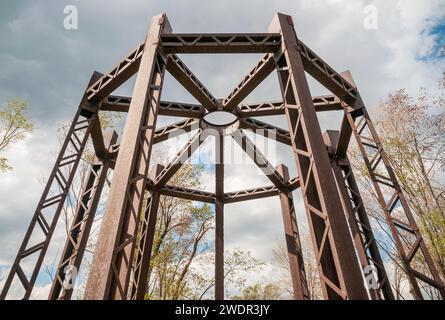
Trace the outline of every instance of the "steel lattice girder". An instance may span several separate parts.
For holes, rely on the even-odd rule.
[[[148,199],[144,209],[142,217],[138,227],[139,240],[132,249],[132,256],[134,256],[135,262],[131,267],[131,282],[129,285],[129,292],[131,292],[130,299],[135,300],[135,299],[144,300],[147,286],[147,280],[150,264],[157,217],[157,213],[160,199],[160,193],[158,189],[152,188],[149,193]],[[158,165],[154,174],[156,177],[163,169],[162,165]]]
[[[195,119],[185,119],[187,120],[180,121],[155,130],[153,138],[153,144],[160,143],[167,140],[195,130],[199,130],[199,122]],[[120,145],[115,145],[116,151],[109,153],[109,157],[112,159],[116,159],[119,151]]]
[[[320,273],[320,279],[325,297],[332,299],[367,299],[359,265],[355,256],[354,245],[348,231],[348,226],[345,218],[342,214],[342,207],[333,175],[330,169],[329,157],[324,144],[306,78],[291,17],[278,13],[270,28],[273,31],[281,31],[283,39],[283,46],[281,52],[275,53],[279,78],[289,124],[293,149],[295,156],[308,218],[316,257]]]
[[[237,130],[232,136],[233,138],[247,154],[254,162],[264,173],[275,186],[280,189],[285,187],[286,183],[284,181],[282,176],[278,172],[269,162],[256,146],[241,130]]]
[[[217,99],[211,95],[211,94],[206,88],[199,80],[182,61],[179,57],[175,55],[171,55],[168,59],[167,64],[167,69],[172,76],[186,89],[191,93],[194,98],[198,101],[208,110],[213,110],[217,108]]]
[[[376,274],[370,274],[377,285],[374,289],[371,285],[368,289],[371,298],[376,300],[381,299],[394,300],[394,295],[385,269],[384,262],[379,252],[377,241],[374,236],[371,225],[362,200],[358,186],[355,180],[352,168],[347,157],[339,158],[336,154],[336,147],[338,140],[339,132],[328,130],[324,135],[324,140],[328,149],[330,154],[332,167],[342,199],[344,210],[347,217],[361,266],[364,271],[370,266],[376,267]]]
[[[225,193],[224,203],[232,203],[250,200],[253,200],[262,198],[275,196],[279,195],[280,191],[277,187],[272,185],[273,186],[268,186],[249,189],[237,191],[233,192]],[[288,180],[290,181],[286,185],[286,190],[292,191],[300,187],[298,178]]]
[[[205,108],[200,105],[174,102],[161,101],[159,108],[159,115],[168,116],[172,116],[192,118],[201,118],[205,113]],[[102,101],[101,105],[100,110],[104,111],[123,112],[128,112],[131,101],[131,97],[115,96],[108,96]]]
[[[104,75],[88,88],[87,93],[88,101],[94,101],[98,102],[106,97],[119,87],[137,72],[144,50],[145,43],[143,43],[138,45],[135,49],[130,52],[127,57],[126,57],[108,73]]]
[[[282,215],[284,227],[288,256],[290,272],[292,282],[294,297],[297,300],[306,300],[310,299],[310,295],[308,285],[303,256],[303,252],[300,239],[300,234],[298,228],[294,203],[292,193],[292,191],[288,189],[284,189],[279,192],[280,203],[282,210]],[[276,168],[283,178],[285,182],[289,183],[289,173],[287,167],[283,165],[281,165]]]
[[[240,102],[252,92],[275,68],[275,62],[272,54],[267,54],[262,58],[244,78],[240,83],[223,101],[223,105],[225,110],[230,111],[236,108]]]
[[[242,118],[246,117],[250,117],[265,116],[285,114],[285,104],[281,101],[277,101],[275,102],[266,102],[255,104],[241,104],[237,109],[237,115]],[[313,102],[316,112],[332,111],[339,110],[343,110],[342,104],[340,99],[333,95],[326,95],[324,96],[316,96],[312,98]]]
[[[255,104],[242,104],[236,108],[236,113],[240,118],[251,117],[277,115],[285,114],[284,102],[280,101],[274,102],[266,102]],[[159,111],[159,115],[168,116],[173,116],[191,118],[201,118],[206,112],[205,108],[199,104],[195,104],[161,101]],[[110,95],[102,100],[100,110],[104,111],[123,112],[128,112],[131,100],[131,97],[117,96],[112,96]],[[317,112],[331,111],[336,110],[343,110],[340,99],[333,95],[328,95],[324,96],[317,96],[313,97],[314,106]]]
[[[207,137],[205,133],[204,135],[202,129],[198,129],[196,133],[192,136],[184,147],[178,152],[173,160],[156,176],[155,185],[158,186],[162,186],[166,184],[170,179],[181,167],[192,154],[192,153],[198,149],[200,145],[204,142]]]
[[[348,103],[353,103],[357,98],[357,91],[343,76],[338,73],[308,47],[301,40],[297,39],[297,43],[304,68],[303,69],[341,99]]]
[[[172,34],[166,15],[154,17],[146,41],[138,46],[107,74],[95,76],[88,87],[19,252],[0,296],[3,300],[10,289],[12,278],[17,277],[25,290],[25,299],[29,297],[67,193],[48,198],[48,190],[55,183],[64,190],[68,190],[87,139],[91,136],[96,156],[115,170],[106,212],[90,274],[85,295],[86,299],[141,299],[144,292],[144,271],[152,237],[159,196],[164,195],[211,203],[219,202],[221,214],[224,204],[277,195],[281,195],[283,214],[291,211],[290,192],[300,186],[303,193],[325,297],[335,299],[367,298],[364,292],[353,242],[347,235],[350,231],[342,216],[340,196],[345,199],[345,192],[335,187],[335,176],[325,173],[332,169],[316,118],[315,112],[344,110],[345,114],[335,149],[336,161],[344,176],[336,175],[350,192],[363,236],[362,243],[356,242],[356,247],[371,246],[371,255],[366,257],[378,263],[378,253],[365,212],[349,166],[344,161],[350,138],[353,133],[361,151],[414,292],[414,297],[421,299],[422,295],[417,280],[421,280],[435,288],[444,296],[444,287],[402,192],[352,78],[349,72],[338,73],[296,37],[291,17],[278,14],[270,29],[273,33],[253,34]],[[195,123],[210,111],[221,110],[224,105],[237,116],[244,127],[274,129],[278,134],[277,140],[292,145],[300,177],[287,181],[287,177],[272,167],[256,147],[240,130],[233,135],[244,149],[275,185],[227,193],[223,192],[222,169],[217,180],[219,194],[168,185],[168,180],[179,168],[184,159],[191,155],[193,142],[202,143],[200,131],[165,169],[160,169],[152,182],[147,176],[152,143],[166,140],[172,134],[191,131]],[[243,53],[267,53],[225,100],[217,100],[174,53]],[[97,118],[97,110],[129,113],[122,143],[107,150]],[[284,101],[245,105],[238,104],[276,68],[278,72]],[[198,101],[201,105],[160,101],[164,70],[168,70]],[[311,98],[303,71],[311,75],[335,95]],[[109,95],[137,72],[140,67],[146,71],[138,74],[133,98]],[[251,118],[250,117],[285,114],[289,120],[290,132]],[[177,116],[191,118],[155,131],[156,115]],[[40,254],[29,281],[20,265],[21,259],[34,253]],[[423,255],[431,276],[413,268],[412,261],[419,252]],[[38,226],[46,236],[46,241],[28,247],[29,237]],[[415,236],[415,241],[405,250],[401,242],[400,229]],[[40,209],[58,206],[49,225]],[[139,214],[146,190],[152,195],[140,220]],[[222,230],[218,230],[220,240],[216,270],[221,269]],[[393,188],[394,194],[387,202],[383,196],[382,186]],[[393,217],[392,212],[402,208],[408,222]],[[220,278],[216,298],[223,298],[223,283]],[[67,165],[72,165],[67,177],[62,175],[60,169]],[[382,175],[375,170],[382,163],[389,175]],[[67,144],[71,144],[76,152],[66,155]],[[293,268],[292,275],[294,281],[300,269]],[[371,136],[362,135],[365,127],[371,132]],[[136,235],[141,229],[142,237],[137,241]],[[371,157],[366,153],[371,149],[375,150]],[[388,292],[383,294],[386,299],[392,298]],[[345,205],[346,217],[351,209]]]
[[[291,145],[291,140],[289,131],[283,129],[255,119],[251,118],[245,118],[240,120],[240,127],[244,129],[249,129],[256,133],[265,137],[271,138],[284,144]]]
[[[353,85],[356,92],[356,100],[349,105],[344,105],[344,116],[341,126],[338,141],[336,147],[336,157],[345,157],[351,134],[354,136],[371,179],[378,201],[390,230],[399,256],[409,280],[414,298],[423,300],[423,295],[419,285],[419,280],[436,289],[445,300],[445,288],[432,259],[427,247],[409,207],[394,172],[363,102],[350,72],[346,71],[341,74]],[[417,253],[422,256],[430,275],[426,275],[425,271],[413,270],[412,265],[412,260]],[[415,237],[415,242],[407,245],[408,253],[404,248],[402,233],[407,233]],[[383,191],[393,193],[387,201]],[[398,218],[391,214],[397,211]]]
[[[84,149],[94,124],[97,119],[97,115],[98,105],[87,103],[87,94],[85,93],[81,101],[80,105],[68,131],[66,137],[42,195],[10,272],[0,295],[0,299],[6,299],[11,285],[15,277],[17,276],[24,290],[23,299],[29,299],[31,293],[56,226],[66,198],[73,180]],[[25,273],[22,266],[22,260],[32,255],[38,255],[29,278]],[[90,85],[103,75],[94,72],[90,80]],[[36,235],[43,234],[44,239],[35,243],[30,243]],[[52,194],[56,188],[57,194]]]
[[[419,284],[421,281],[436,289],[445,300],[445,290],[444,285],[435,266],[431,256],[417,224],[411,212],[410,208],[399,184],[390,162],[385,152],[375,129],[364,107],[359,116],[354,116],[354,113],[348,113],[347,118],[351,127],[361,154],[363,158],[369,174],[381,208],[383,211],[397,249],[399,255],[410,282],[413,296],[417,299],[423,299],[423,294]],[[421,261],[425,261],[428,271],[416,269],[412,261],[417,254],[421,257]],[[385,197],[385,190],[392,193],[389,197]],[[411,242],[410,237],[415,239]]]
[[[160,190],[161,195],[180,198],[187,200],[198,201],[206,203],[215,203],[215,194],[209,192],[182,187],[174,186],[168,184],[161,187]]]
[[[96,158],[91,165],[85,178],[82,190],[68,234],[68,238],[64,247],[49,296],[49,300],[70,300],[73,292],[75,277],[79,270],[95,216],[95,213],[98,206],[109,168],[109,163],[108,159],[102,160]],[[108,150],[117,142],[117,135],[114,131],[107,135],[105,144]]]
[[[190,132],[194,130],[199,129],[199,121],[195,119],[186,119],[158,129],[156,129],[153,141],[155,144],[178,136],[185,133]]]
[[[85,292],[85,299],[126,299],[129,294],[128,287],[130,279],[134,248],[140,217],[139,213],[144,199],[152,143],[158,110],[165,67],[165,63],[157,51],[156,43],[158,43],[161,32],[169,32],[170,28],[168,21],[165,15],[153,17],[145,43],[144,52],[139,66],[145,71],[138,73],[130,108],[126,123],[111,185],[108,205],[105,212]],[[124,185],[125,191],[121,190]]]
[[[161,37],[161,44],[164,50],[168,53],[256,53],[273,52],[276,48],[280,46],[281,38],[280,34],[256,33],[247,33],[241,34],[237,33],[235,34],[166,34]]]

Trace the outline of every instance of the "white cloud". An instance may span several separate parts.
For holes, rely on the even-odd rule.
[[[363,27],[363,8],[369,1],[332,0],[328,2],[304,1],[257,1],[253,2],[227,1],[135,1],[124,6],[104,0],[93,1],[79,1],[79,30],[72,32],[63,30],[62,8],[67,1],[61,1],[52,7],[45,4],[24,3],[22,8],[0,22],[10,34],[1,35],[8,43],[0,44],[0,98],[20,96],[28,99],[39,128],[31,138],[9,150],[7,155],[15,168],[14,172],[3,174],[0,181],[0,193],[2,197],[0,204],[0,243],[4,249],[0,251],[1,279],[5,275],[4,270],[12,261],[43,188],[43,181],[47,176],[57,154],[56,125],[57,121],[69,121],[91,70],[105,71],[144,37],[149,16],[166,11],[175,32],[265,32],[275,11],[292,14],[298,36],[338,71],[350,69],[366,103],[371,107],[393,90],[404,86],[413,94],[421,86],[432,87],[444,69],[443,61],[420,60],[416,57],[429,55],[436,39],[426,31],[443,16],[444,3],[440,0],[422,1],[373,1],[379,12],[379,29],[367,31]],[[274,242],[282,236],[282,224],[278,199],[266,199],[226,206],[226,247],[250,248],[260,259],[269,259]],[[205,57],[183,57],[189,66],[218,97],[226,95],[256,60],[256,56]],[[252,166],[228,166],[226,170],[226,189],[232,191],[271,183]],[[286,162],[294,176],[292,153],[280,145],[277,163]],[[274,94],[267,85],[247,99],[253,102]],[[325,115],[320,122],[324,128],[338,126],[338,116]],[[172,89],[165,92],[166,96],[191,99],[168,80]],[[299,221],[306,221],[300,197],[295,197]],[[213,190],[213,176],[207,173],[201,178],[205,187]],[[287,125],[282,119],[270,119],[276,124]],[[211,158],[211,148],[206,145],[205,154]],[[314,86],[314,95],[322,92],[319,86]],[[270,82],[277,79],[271,76]]]

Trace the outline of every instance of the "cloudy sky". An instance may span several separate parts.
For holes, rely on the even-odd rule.
[[[371,1],[361,0],[299,1],[295,0],[281,1],[260,0],[256,1],[212,1],[172,0],[150,1],[137,0],[121,2],[101,0],[85,1],[63,0],[31,1],[19,0],[0,3],[0,104],[16,96],[29,101],[29,112],[36,125],[36,131],[23,142],[8,150],[7,156],[15,171],[0,175],[0,286],[13,260],[57,153],[58,145],[57,128],[73,115],[92,70],[107,71],[144,38],[150,17],[163,12],[167,13],[174,32],[266,32],[273,15],[277,11],[292,15],[298,36],[338,71],[351,70],[365,103],[371,108],[393,90],[406,87],[414,95],[421,86],[432,89],[444,70],[444,61],[439,52],[445,41],[445,3],[440,0]],[[240,247],[251,250],[258,258],[267,262],[271,260],[271,251],[277,241],[282,241],[282,225],[278,199],[264,199],[226,207],[226,244],[227,248]],[[258,55],[201,55],[182,57],[189,67],[216,97],[224,98],[258,59]],[[226,174],[226,188],[231,191],[270,183],[252,165],[228,166]],[[280,99],[276,76],[272,75],[245,101],[254,102]],[[164,100],[194,102],[193,98],[167,75],[163,95]],[[67,30],[63,27],[65,5],[74,5],[78,8],[79,21],[78,30]],[[277,146],[273,159],[273,165],[284,162],[294,175],[291,153],[284,146]],[[365,29],[364,24],[367,14],[363,9],[370,4],[377,8],[378,20],[377,29]],[[321,116],[322,129],[338,127],[338,115],[334,113]],[[299,218],[304,228],[305,218],[299,196],[295,194],[296,205],[299,210]],[[209,171],[203,178],[204,188],[213,189],[213,182]],[[310,80],[313,95],[327,92]],[[129,96],[132,81],[118,91]],[[267,277],[270,269],[250,278],[257,280]],[[282,119],[271,117],[267,121],[279,125],[285,125]],[[163,125],[174,120],[161,118],[158,124]]]

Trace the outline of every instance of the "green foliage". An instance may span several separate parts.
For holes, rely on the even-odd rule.
[[[26,101],[18,99],[8,100],[4,107],[0,108],[0,172],[4,172],[13,169],[9,166],[7,158],[1,155],[1,153],[5,151],[14,144],[24,139],[28,133],[32,132],[34,128],[33,124],[26,113],[28,109],[28,105]]]
[[[232,300],[279,300],[283,298],[281,293],[283,289],[274,284],[267,284],[263,285],[258,283],[244,289],[241,296],[234,296]]]
[[[122,117],[121,113],[117,112],[101,111],[99,113],[99,119],[102,129],[106,130],[115,127],[117,123]]]
[[[210,244],[205,235],[214,227],[213,214],[211,207],[207,204],[197,206],[193,202],[171,197],[161,197],[160,202],[155,236],[153,244],[152,257],[148,282],[149,290],[146,296],[152,299],[179,299],[190,294],[188,275],[193,260],[204,251],[208,249]],[[186,187],[199,187],[200,174],[204,171],[202,166],[183,165],[170,181],[171,184]]]
[[[161,197],[158,212],[158,216],[148,279],[148,290],[145,297],[149,299],[205,299],[214,285],[214,242],[208,235],[210,231],[214,229],[214,213],[212,207],[208,204],[197,204],[191,201],[168,197]],[[226,284],[242,285],[246,281],[241,272],[256,269],[262,264],[247,252],[238,249],[225,252],[225,278]],[[201,188],[200,177],[204,170],[202,166],[184,164],[181,168],[169,182],[173,185],[197,189]]]
[[[233,289],[243,290],[246,284],[246,275],[250,272],[258,271],[263,267],[264,263],[252,256],[251,252],[238,248],[237,248],[224,251],[224,283],[227,290],[228,286]],[[214,275],[214,268],[215,256],[213,252],[209,251],[210,252],[204,252],[196,259],[194,268],[192,268],[189,275],[191,280],[189,284],[191,293],[188,297],[189,298],[197,300],[212,298],[209,294],[214,285],[215,280]],[[228,294],[226,289],[226,295]]]

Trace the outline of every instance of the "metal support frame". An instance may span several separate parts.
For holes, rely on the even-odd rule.
[[[256,146],[241,130],[237,130],[232,136],[234,140],[238,143],[243,150],[254,162],[277,188],[282,188],[285,184],[283,178],[277,171],[269,162]]]
[[[371,179],[378,201],[390,230],[397,250],[403,266],[408,277],[411,287],[411,293],[415,299],[424,299],[420,284],[422,282],[436,289],[441,297],[445,300],[445,288],[437,270],[424,240],[405,197],[375,129],[365,108],[356,111],[349,112],[346,116]],[[417,270],[413,265],[413,261],[417,254],[421,262],[425,263],[427,270]]]
[[[233,203],[238,202],[258,199],[275,196],[278,196],[280,192],[280,189],[273,185],[272,186],[268,186],[237,191],[233,192],[225,193],[225,197],[224,202],[227,203]],[[289,191],[293,191],[299,187],[299,181],[298,177],[293,179],[289,180],[285,187]]]
[[[310,298],[304,264],[302,248],[300,239],[292,193],[289,189],[283,189],[285,190],[280,190],[279,195],[282,211],[285,235],[290,267],[290,271],[293,289],[294,299],[299,300],[307,300]],[[289,182],[289,173],[287,167],[281,164],[277,169],[280,174],[282,175],[285,182]]]
[[[155,182],[156,186],[162,186],[166,184],[171,178],[181,167],[185,162],[192,154],[192,153],[198,149],[201,144],[205,141],[206,137],[202,129],[198,129],[197,131],[187,143],[177,154],[173,160],[157,175]]]
[[[241,101],[250,93],[275,69],[275,65],[274,60],[272,54],[267,54],[261,59],[241,82],[228,96],[223,102],[224,110],[231,111],[236,108]]]
[[[147,280],[150,264],[156,223],[160,197],[160,192],[158,188],[152,187],[147,198],[143,216],[140,222],[139,229],[140,240],[136,247],[136,252],[134,254],[135,263],[132,267],[132,273],[131,294],[130,299],[136,300],[143,300],[145,296],[147,288]],[[159,174],[163,169],[163,165],[158,165],[155,172],[155,176]]]
[[[241,119],[240,123],[240,127],[244,129],[250,129],[257,134],[265,136],[263,137],[268,137],[287,145],[291,145],[291,140],[289,131],[283,129],[255,119],[249,118]]]
[[[363,102],[350,72],[346,71],[340,74],[354,89],[354,95],[356,99],[352,102],[345,103],[352,100],[347,99],[343,102],[344,116],[341,126],[336,147],[336,156],[345,157],[351,136],[353,135],[363,159],[371,180],[378,202],[390,231],[397,251],[411,287],[411,293],[415,299],[424,299],[423,293],[419,285],[419,281],[437,290],[440,296],[445,300],[445,286],[438,272],[404,195],[393,170],[389,159],[384,150],[379,137]],[[428,270],[415,270],[412,266],[412,262],[417,253]]]
[[[270,27],[271,31],[281,31],[283,39],[282,50],[275,54],[281,87],[286,108],[286,115],[288,119],[293,148],[309,223],[323,290],[325,297],[331,299],[367,299],[367,295],[364,287],[360,269],[355,255],[353,243],[348,230],[348,226],[342,211],[341,203],[330,167],[328,154],[325,148],[306,78],[297,40],[291,17],[278,14]]]
[[[327,131],[324,135],[324,139],[330,153],[332,167],[337,183],[345,213],[348,220],[362,270],[369,269],[367,274],[377,287],[372,287],[373,282],[369,284],[368,289],[370,297],[374,300],[384,299],[389,300],[394,300],[394,295],[385,269],[384,262],[379,251],[378,245],[373,233],[371,225],[362,200],[358,186],[355,180],[353,172],[347,156],[339,157],[336,153],[336,146],[338,141],[339,131]],[[376,268],[376,275],[374,272],[370,267]]]
[[[161,38],[163,48],[170,53],[261,53],[274,51],[280,44],[281,38],[279,34],[257,33],[245,33],[241,34],[175,34],[163,35]]]
[[[49,300],[70,300],[73,292],[75,279],[74,274],[77,274],[80,269],[83,256],[94,220],[96,212],[109,169],[109,161],[106,159],[101,161],[96,157],[90,166],[83,185],[72,222],[68,232],[68,237],[63,250],[61,256],[49,296]],[[111,132],[105,139],[106,150],[110,150],[111,146],[117,142],[117,133]]]
[[[179,198],[187,200],[197,201],[214,204],[215,202],[215,194],[200,190],[196,190],[175,186],[165,185],[160,188],[161,195]]]
[[[215,300],[224,300],[224,221],[224,135],[220,135],[215,138],[216,142],[215,155],[215,225]]]
[[[164,73],[166,65],[158,49],[159,38],[162,32],[170,32],[170,26],[165,15],[153,17],[145,43],[144,52],[141,58],[139,69],[144,71],[138,73],[120,148],[115,167],[115,171],[110,189],[108,204],[104,216],[98,240],[85,291],[84,299],[127,299],[130,279],[130,272],[133,261],[134,246],[137,235],[140,212],[144,199],[152,144],[158,112]]]
[[[173,102],[161,101],[159,107],[159,115],[170,116],[184,117],[191,118],[200,118],[205,114],[205,109],[200,105],[194,104]],[[117,96],[109,96],[104,98],[101,105],[101,111],[124,112],[128,112],[131,102],[131,97]]]
[[[211,95],[211,94],[199,80],[191,71],[182,61],[179,57],[175,55],[171,55],[167,62],[167,69],[172,76],[185,88],[189,91],[192,96],[204,106],[209,111],[217,109],[217,99]]]
[[[63,286],[67,280],[66,267],[80,267],[107,170],[114,170],[106,207],[85,291],[84,299],[144,299],[160,195],[215,204],[215,299],[224,299],[224,204],[276,196],[280,199],[295,299],[309,299],[292,192],[299,188],[302,193],[324,297],[328,299],[394,299],[370,223],[346,154],[351,136],[355,137],[411,285],[414,298],[423,299],[419,280],[435,288],[445,298],[444,287],[380,141],[349,72],[338,73],[297,38],[290,15],[276,14],[268,33],[248,34],[173,34],[166,14],[153,17],[145,42],[140,44],[109,72],[93,75],[73,121],[42,196],[1,294],[0,299],[7,298],[13,280],[17,278],[24,291],[23,299],[29,298],[86,144],[91,137],[96,157],[86,178],[50,294],[49,299],[71,299],[72,290]],[[176,54],[179,53],[261,53],[265,54],[225,99],[216,99]],[[212,135],[216,135],[215,193],[169,185],[169,180],[208,136],[208,125],[203,125],[205,114],[219,110],[231,112],[239,119],[229,128],[214,127]],[[271,181],[273,185],[233,192],[224,193],[224,135],[230,135]],[[291,146],[294,153],[298,176],[290,180],[287,168],[281,164],[275,168],[244,133],[243,128]],[[149,170],[152,145],[183,133],[195,131],[190,140],[165,167],[158,166],[150,179]],[[284,101],[242,104],[243,100],[276,68]],[[98,120],[98,111],[128,112],[121,143],[115,144],[115,135],[109,143],[104,137]],[[160,101],[165,70],[169,72],[197,100],[198,104]],[[315,113],[343,109],[344,118],[339,132],[326,135],[327,149]],[[312,98],[306,80],[306,71],[334,94]],[[369,265],[377,266],[380,287],[366,291],[364,284],[364,268]],[[132,98],[110,95],[136,72],[137,76]],[[251,117],[285,115],[288,121],[288,131]],[[183,117],[187,118],[162,128],[155,128],[158,115]],[[429,270],[415,270],[413,259],[420,253]],[[23,259],[36,254],[37,259],[30,273],[24,269]],[[31,241],[38,232],[43,235],[37,243]],[[392,190],[389,199],[384,188]],[[407,241],[407,234],[412,236],[412,242]]]
[[[187,120],[177,122],[173,124],[163,127],[159,129],[156,129],[153,142],[155,144],[175,137],[199,128],[199,121],[192,119],[185,119]]]
[[[265,116],[278,115],[285,114],[285,104],[281,101],[277,101],[275,102],[266,102],[255,104],[241,104],[236,110],[237,114],[240,118],[251,117]],[[333,111],[338,110],[343,110],[342,104],[340,99],[333,95],[327,95],[325,96],[316,96],[312,98],[314,107],[317,112]]]
[[[98,105],[94,103],[90,104],[87,99],[87,93],[85,93],[82,99],[79,107],[69,128],[55,164],[49,178],[27,231],[1,293],[0,299],[6,299],[11,285],[15,277],[18,277],[24,291],[22,298],[29,299],[32,290],[37,278],[47,250],[61,213],[66,198],[69,192],[72,182],[83,152],[91,132],[94,122],[97,121],[97,115]],[[28,275],[22,263],[24,259],[32,255],[38,256],[30,274]],[[102,75],[95,72],[92,76],[88,87]]]

